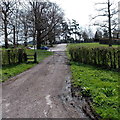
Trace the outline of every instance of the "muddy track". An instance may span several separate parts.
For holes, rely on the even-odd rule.
[[[18,75],[7,81],[2,84],[2,117],[5,118],[84,118],[89,119],[84,113],[80,106],[79,108],[78,108],[74,106],[73,100],[71,96],[71,89],[68,89],[71,87],[70,80],[70,74],[69,65],[67,65],[67,58],[65,54],[65,52],[54,51],[54,55],[47,58],[45,60],[34,67]],[[56,46],[56,50],[58,48],[62,50],[65,49],[65,45],[59,45],[61,46]]]

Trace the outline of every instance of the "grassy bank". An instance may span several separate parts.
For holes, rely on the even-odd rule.
[[[20,73],[21,73],[26,70],[34,66],[35,65],[37,64],[35,63],[20,63],[22,64],[18,64],[3,66],[2,69],[2,81],[4,81],[11,77],[12,77]],[[37,54],[37,61],[40,62],[47,57],[53,54],[51,53],[53,52],[50,52],[42,50],[36,50]],[[26,50],[27,54],[31,55],[34,54],[34,50],[28,49]]]
[[[98,68],[98,67],[82,64],[77,63],[75,62],[71,62],[72,81],[72,82],[75,87],[79,87],[82,88],[82,91],[80,91],[80,95],[82,92],[83,96],[84,96],[92,98],[92,104],[93,108],[96,112],[97,113],[105,119],[108,118],[112,120],[117,119],[118,119],[119,111],[118,94],[118,90],[119,86],[118,81],[118,72],[112,71],[107,70]]]

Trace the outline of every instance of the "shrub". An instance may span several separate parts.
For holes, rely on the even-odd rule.
[[[90,64],[100,66],[107,68],[111,68],[118,69],[120,68],[120,47],[116,48],[118,47],[115,48],[111,47],[92,47],[88,46],[90,47],[86,46],[69,46],[68,49],[70,55],[72,60],[78,62],[86,64]]]
[[[8,65],[17,63],[21,63],[24,62],[24,56],[25,50],[23,49],[13,49],[9,50],[2,50],[2,65]]]

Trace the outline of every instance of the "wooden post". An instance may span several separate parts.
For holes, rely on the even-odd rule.
[[[34,62],[37,63],[37,53],[35,51],[34,58]]]
[[[11,64],[10,59],[10,50],[8,50],[8,60],[9,66]]]
[[[21,63],[22,61],[22,50],[20,48],[18,51],[18,62]]]
[[[24,58],[24,62],[27,62],[27,54],[25,53],[23,53]]]
[[[116,53],[114,49],[114,70],[116,67]]]
[[[110,68],[114,67],[113,66],[112,57],[112,51],[109,52],[110,58]]]
[[[118,69],[120,72],[120,50],[118,50]]]

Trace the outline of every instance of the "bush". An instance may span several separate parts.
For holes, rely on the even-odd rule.
[[[2,65],[8,65],[17,63],[21,63],[24,62],[25,58],[24,60],[24,56],[25,50],[23,49],[13,49],[9,50],[2,50]]]
[[[120,68],[120,47],[116,48],[110,47],[96,47],[80,46],[69,46],[68,49],[70,55],[72,60],[78,62],[86,64],[88,64],[100,66],[107,68],[111,68],[118,69]]]

